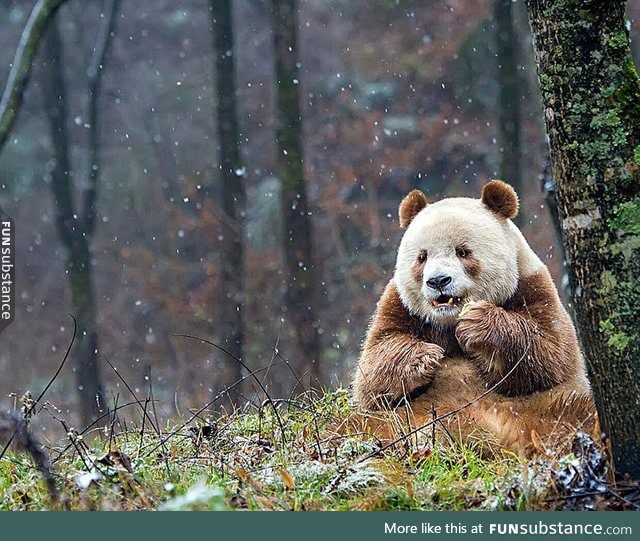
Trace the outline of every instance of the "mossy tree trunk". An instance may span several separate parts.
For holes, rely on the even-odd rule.
[[[579,332],[587,362],[602,427],[608,439],[617,471],[640,479],[640,415],[640,320],[640,84],[630,51],[624,0],[527,0],[550,147],[553,172],[557,185],[557,198]]]
[[[298,9],[296,0],[273,0],[272,7],[277,87],[277,105],[278,117],[276,131],[278,147],[279,167],[282,183],[286,277],[285,320],[294,342],[288,356],[303,388],[309,388],[319,378],[321,347],[318,333],[316,316],[317,304],[316,299],[318,288],[314,258],[314,241],[304,173],[302,120],[300,88],[299,61],[297,38],[297,17]]]
[[[218,154],[219,171],[221,175],[222,224],[221,259],[221,286],[225,299],[219,308],[217,316],[224,347],[230,354],[239,359],[243,358],[244,326],[244,216],[246,200],[243,174],[240,162],[238,117],[236,102],[235,68],[233,39],[232,0],[210,0],[214,46],[217,108]],[[225,385],[230,386],[242,378],[241,364],[227,358],[230,363]],[[229,392],[230,400],[235,401],[238,397],[238,387],[233,387]]]

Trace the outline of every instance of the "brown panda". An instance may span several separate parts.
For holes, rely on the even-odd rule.
[[[402,202],[399,209],[401,228],[406,229],[398,251],[396,269],[379,302],[365,340],[353,382],[354,401],[365,410],[391,409],[400,404],[408,404],[412,426],[420,426],[434,417],[458,411],[439,422],[453,438],[467,442],[474,438],[492,447],[496,445],[523,454],[557,444],[572,429],[595,422],[595,414],[585,368],[573,326],[547,270],[512,221],[519,209],[517,194],[508,184],[495,180],[484,185],[480,199],[449,198],[428,205],[424,193],[414,189]]]

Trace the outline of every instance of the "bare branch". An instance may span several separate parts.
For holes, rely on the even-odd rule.
[[[271,397],[264,384],[256,377],[257,371],[253,371],[240,359],[223,347],[206,339],[184,334],[177,334],[175,336],[199,341],[209,345],[224,353],[248,372],[249,374],[255,381],[265,395],[269,404],[271,404],[275,416],[280,428],[283,442],[283,445],[287,443],[285,430],[276,405]]]
[[[88,115],[89,133],[89,158],[88,187],[84,195],[84,214],[83,218],[85,229],[92,233],[95,225],[95,201],[100,173],[98,120],[98,101],[106,57],[115,29],[115,22],[120,0],[105,0],[100,28],[93,50],[91,61],[87,70],[89,99]]]
[[[0,436],[10,435],[8,446],[10,442],[14,441],[19,450],[30,454],[37,468],[43,476],[48,493],[50,502],[53,507],[58,503],[58,495],[51,469],[49,458],[43,450],[42,446],[29,430],[28,426],[26,421],[8,413],[0,412]]]
[[[20,39],[0,104],[0,152],[8,138],[22,103],[24,89],[27,83],[32,69],[33,61],[43,34],[56,11],[66,0],[38,0],[31,13]]]

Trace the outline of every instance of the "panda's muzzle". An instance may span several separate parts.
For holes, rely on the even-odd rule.
[[[426,283],[430,288],[438,290],[441,292],[446,286],[450,284],[452,280],[451,276],[441,274],[429,278],[426,281]]]
[[[442,294],[437,298],[431,301],[433,306],[437,308],[438,307],[452,307],[460,305],[464,300],[460,297],[451,296]]]
[[[431,290],[435,290],[433,295],[428,295],[431,299],[431,303],[434,308],[444,310],[456,308],[463,303],[463,298],[458,296],[452,295],[446,291],[451,291],[452,276],[445,274],[437,274],[430,277],[425,281],[425,285]],[[439,294],[436,298],[435,294]]]

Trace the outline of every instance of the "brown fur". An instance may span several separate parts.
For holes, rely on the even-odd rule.
[[[426,259],[422,261],[415,260],[412,270],[412,274],[415,280],[420,281],[422,278],[424,266]]]
[[[481,270],[481,264],[479,260],[472,254],[470,254],[463,258],[462,259],[463,265],[466,271],[471,277],[475,278],[480,274]]]
[[[574,328],[559,300],[554,286],[546,268],[522,280],[517,291],[502,308],[483,301],[474,302],[468,312],[461,316],[455,329],[437,328],[410,314],[401,301],[392,279],[379,302],[365,342],[354,382],[354,396],[357,402],[367,408],[375,407],[377,402],[395,404],[403,397],[430,383],[441,359],[445,356],[468,354],[487,387],[494,386],[517,364],[510,376],[496,388],[496,392],[509,396],[518,396],[546,390],[567,380],[582,370],[581,360]]]
[[[478,440],[490,447],[495,445],[525,454],[553,447],[573,429],[594,427],[595,415],[584,366],[571,320],[562,305],[547,269],[538,262],[525,276],[520,276],[515,293],[498,306],[484,300],[473,301],[459,314],[456,324],[445,328],[413,314],[404,304],[393,279],[388,284],[378,304],[365,341],[353,383],[354,399],[365,410],[390,409],[413,398],[397,417],[402,422],[381,421],[380,415],[363,414],[355,417],[373,433],[389,436],[393,428],[403,424],[409,428],[422,426],[435,416],[445,416],[439,425],[445,433],[460,441]],[[499,181],[491,181],[482,190],[481,201],[502,220],[513,217],[518,209],[517,196],[511,187]],[[400,205],[401,225],[406,228],[426,203],[426,198],[417,196],[413,191]],[[473,277],[481,272],[482,262],[471,253],[462,256],[464,272]],[[423,264],[416,262],[411,269],[411,278],[421,283]]]
[[[483,187],[481,194],[481,201],[489,208],[502,217],[508,219],[512,219],[517,215],[519,208],[519,204],[517,195],[511,186],[504,182],[499,180],[492,180]]]
[[[430,443],[434,432],[438,441],[445,444],[475,445],[486,455],[498,455],[505,450],[527,457],[537,453],[565,453],[569,451],[573,434],[580,429],[597,437],[597,420],[590,396],[568,390],[534,393],[525,397],[509,397],[494,393],[483,395],[487,390],[474,367],[467,359],[457,357],[446,360],[425,393],[413,401],[398,406],[392,410],[362,411],[344,421],[337,429],[338,433],[366,433],[387,442],[401,438],[410,431],[416,431],[419,442]]]
[[[399,214],[401,228],[406,229],[417,213],[424,208],[427,204],[426,196],[419,190],[413,190],[404,198],[401,204]]]
[[[499,385],[495,391],[510,396],[518,396],[548,389],[570,379],[572,375],[579,373],[582,369],[576,335],[571,320],[561,305],[547,268],[543,268],[536,273],[521,280],[515,295],[501,308],[484,301],[474,302],[468,312],[461,316],[455,332],[456,337],[463,350],[475,361],[482,377],[489,386],[494,386],[518,363],[508,379]]]
[[[423,332],[427,329],[419,318],[410,314],[403,305],[392,281],[387,287],[380,301],[364,346],[366,357],[361,358],[360,366],[355,375],[354,390],[356,401],[366,408],[378,408],[395,404],[401,397],[409,395],[417,389],[430,383],[446,350],[443,347],[427,340]]]

